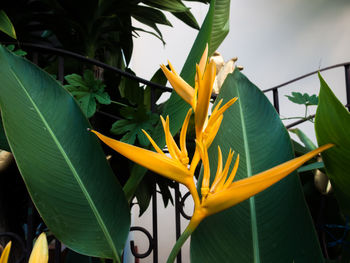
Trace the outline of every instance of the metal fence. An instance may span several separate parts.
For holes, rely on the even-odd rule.
[[[155,90],[159,89],[166,92],[172,92],[171,88],[160,85],[141,78],[119,69],[96,60],[85,57],[81,55],[64,50],[35,44],[23,43],[19,45],[26,50],[30,51],[30,55],[33,63],[38,64],[40,54],[49,54],[58,56],[57,79],[63,83],[65,71],[65,58],[68,57],[76,59],[81,62],[91,64],[102,68],[124,77],[129,78],[151,87],[151,109],[153,112],[156,101]],[[158,227],[157,204],[157,194],[156,185],[154,185],[152,197],[152,233],[140,226],[132,226],[130,231],[140,231],[148,238],[149,245],[144,253],[139,253],[133,240],[130,241],[131,252],[135,257],[135,262],[142,258],[152,255],[154,263],[158,263]],[[15,263],[27,262],[35,236],[34,213],[35,208],[31,200],[28,205],[28,210],[26,235],[25,239],[14,233],[6,232],[0,233],[0,237],[6,237],[14,241],[19,250],[23,252],[21,257],[17,258]],[[349,109],[350,95],[350,62],[347,62],[320,69],[271,88],[262,91],[268,93],[272,92],[273,104],[278,114],[280,110],[279,95],[279,89],[299,80],[303,79],[322,71],[343,67],[345,71],[346,94],[347,102],[347,106]],[[189,195],[189,193],[182,194],[179,189],[179,185],[175,183],[175,212],[176,238],[178,239],[181,234],[181,226],[180,222],[182,217],[189,220],[191,217],[184,212],[185,201]],[[59,241],[55,239],[55,252],[53,257],[55,263],[61,262],[61,245]],[[285,126],[290,128],[307,120],[302,119]],[[181,263],[181,251],[177,257],[177,263]],[[108,113],[102,112],[98,113],[108,115]]]

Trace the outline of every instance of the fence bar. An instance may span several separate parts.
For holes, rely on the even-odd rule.
[[[279,100],[278,93],[278,89],[276,88],[277,89],[273,89],[273,104],[278,114],[280,113],[279,108]]]
[[[181,224],[180,219],[181,201],[180,203],[181,194],[179,188],[179,184],[177,183],[175,183],[175,188],[174,186],[175,192],[175,215],[176,233],[176,240],[178,240],[180,238],[181,234]],[[181,248],[177,256],[177,263],[181,263],[182,259],[181,252]]]
[[[347,103],[348,107],[347,105],[349,112],[350,110],[350,106],[349,108],[350,100],[350,64],[348,64],[344,66],[345,70],[345,77],[346,91]]]
[[[57,76],[59,81],[63,84],[64,78],[64,58],[60,56],[59,58],[58,56],[58,76]]]
[[[158,263],[158,227],[157,222],[158,224],[157,215],[157,186],[155,182],[154,183],[154,187],[152,197],[152,219],[153,237],[153,263]]]

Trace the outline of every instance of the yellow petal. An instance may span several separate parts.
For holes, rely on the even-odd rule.
[[[220,146],[218,146],[218,164],[216,174],[214,180],[210,189],[210,192],[214,192],[214,188],[217,184],[221,178],[222,172],[222,154]]]
[[[203,79],[202,81],[201,78],[201,72],[198,66],[197,65],[198,85],[198,96],[195,115],[195,119],[196,133],[199,134],[202,132],[204,124],[207,120],[209,104],[212,91],[212,88],[213,82],[215,78],[215,73],[216,67],[214,62],[210,62],[207,67],[204,74]]]
[[[178,160],[180,163],[181,159],[181,153],[178,147],[171,134],[169,124],[169,117],[168,115],[165,122],[162,116],[160,116],[164,130],[165,138],[166,138],[166,142],[169,152],[173,159]]]
[[[29,259],[29,263],[47,263],[48,261],[48,245],[45,233],[41,233],[39,237],[37,239],[35,243]]]
[[[321,152],[333,146],[332,144],[327,144],[312,151],[304,155],[286,162],[263,172],[253,176],[237,181],[233,183],[227,188],[213,194],[209,194],[206,199],[204,206],[207,207],[209,214],[213,214],[222,211],[235,205],[259,193],[275,183],[279,181],[301,166],[303,164]]]
[[[5,247],[1,255],[0,259],[0,263],[7,263],[8,261],[10,251],[12,243],[10,240]]]
[[[155,150],[160,154],[166,155],[165,154],[158,146],[148,133],[144,130],[142,128],[142,131],[146,136],[151,143]]]
[[[210,117],[208,122],[208,126],[212,125],[213,122],[216,122],[216,119],[220,117],[226,110],[236,102],[238,98],[236,97],[234,97],[225,104],[219,110],[220,103],[221,105],[222,100],[219,101],[219,102],[214,109],[211,116]]]
[[[201,71],[202,72],[206,71],[205,70],[206,64],[207,64],[208,54],[208,43],[207,43],[204,51],[200,60],[199,64],[199,68]]]
[[[178,95],[181,97],[189,104],[193,107],[196,107],[192,105],[193,101],[194,93],[194,89],[178,75],[168,70],[168,69],[165,65],[161,65],[160,67],[173,88],[174,88]]]
[[[208,149],[215,138],[218,131],[221,125],[223,119],[223,115],[221,115],[216,121],[214,124],[208,124],[204,132],[204,136],[203,138],[206,144],[206,146]]]
[[[234,153],[234,152],[230,149],[225,165],[224,169],[220,175],[219,176],[214,185],[214,182],[213,184],[210,190],[211,190],[210,192],[214,193],[221,190],[225,182],[229,169]]]
[[[180,138],[181,160],[182,159],[186,159],[186,162],[182,161],[184,163],[188,164],[189,161],[188,156],[186,145],[186,138],[187,130],[190,118],[192,113],[192,109],[190,108],[187,114],[182,127],[181,129]]]
[[[176,161],[165,155],[121,142],[108,137],[101,134],[96,131],[90,130],[94,133],[106,144],[113,149],[122,155],[134,162],[144,167],[168,178],[176,181],[182,183],[186,182],[187,184],[187,179],[184,179],[186,176],[190,178],[192,177],[190,172],[183,165]]]
[[[210,176],[210,168],[208,155],[207,150],[203,145],[203,144],[199,142],[196,139],[196,145],[201,157],[204,170],[201,189],[202,198],[205,198],[209,192]]]
[[[229,177],[226,181],[224,185],[224,188],[226,188],[230,186],[230,185],[234,179],[239,165],[239,154],[238,154],[236,159],[235,162],[234,166]]]

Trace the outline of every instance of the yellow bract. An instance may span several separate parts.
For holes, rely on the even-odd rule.
[[[189,224],[185,231],[185,235],[192,233],[202,220],[206,217],[229,208],[257,194],[285,177],[304,163],[324,150],[333,146],[328,144],[300,157],[284,163],[259,174],[237,181],[233,182],[239,163],[239,154],[236,159],[230,174],[229,169],[235,153],[230,150],[224,168],[222,162],[222,152],[218,146],[218,165],[215,177],[211,185],[208,149],[217,134],[223,119],[224,112],[238,100],[234,97],[221,107],[222,101],[221,99],[214,108],[210,117],[208,117],[208,111],[216,70],[215,63],[207,60],[208,52],[208,47],[196,68],[195,87],[193,88],[181,78],[169,62],[170,71],[166,66],[161,65],[162,70],[177,93],[192,107],[187,114],[180,133],[180,148],[175,142],[169,128],[170,124],[169,115],[165,120],[161,116],[166,142],[170,156],[166,155],[153,140],[150,135],[143,131],[157,152],[144,149],[109,138],[97,132],[93,131],[100,139],[112,148],[129,159],[159,174],[183,184],[189,189],[194,201],[194,212]],[[186,134],[191,115],[193,109],[195,117],[196,147],[194,155],[190,163],[186,147]],[[194,180],[194,173],[201,159],[204,172],[203,174],[200,199]]]
[[[0,258],[0,263],[7,263],[8,261],[10,251],[12,243],[11,241],[9,242],[8,242],[3,251]]]
[[[47,263],[49,258],[48,251],[48,245],[45,233],[41,233],[37,239],[35,243],[31,254],[29,259],[29,263]]]
[[[47,263],[49,258],[48,251],[48,246],[46,237],[45,233],[41,233],[35,243],[28,262],[31,263]],[[8,261],[10,251],[11,247],[11,240],[6,246],[0,257],[0,263],[7,263]]]

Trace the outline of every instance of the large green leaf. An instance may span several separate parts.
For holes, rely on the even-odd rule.
[[[3,10],[0,10],[0,31],[4,32],[6,34],[12,38],[16,39],[16,33],[14,27],[11,22],[7,15],[6,14]]]
[[[191,262],[230,262],[234,263],[259,262],[269,263],[292,262],[323,262],[322,256],[315,231],[304,198],[298,176],[294,172],[270,188],[232,208],[204,220],[193,234],[191,241]],[[222,98],[226,101],[233,97],[238,97],[238,101],[224,114],[224,119],[218,134],[209,150],[209,155],[212,175],[216,173],[217,162],[217,146],[220,145],[226,159],[230,147],[240,155],[240,162],[237,175],[237,180],[251,176],[293,158],[292,145],[288,134],[275,110],[263,93],[237,70],[236,70],[228,76],[222,88],[218,99]]]
[[[227,34],[229,30],[229,20],[230,0],[212,0],[207,15],[193,45],[181,72],[181,77],[190,84],[194,85],[196,65],[200,59],[207,43],[209,46],[209,54],[212,54],[216,50]],[[170,115],[170,127],[172,134],[176,134],[181,127],[184,119],[189,108],[189,105],[185,102],[173,91],[169,99],[166,103],[162,115],[165,116]],[[146,169],[142,168],[135,168],[130,178],[124,187],[127,197],[131,198],[142,178],[145,173]],[[161,148],[165,145],[165,140],[161,123],[159,123],[152,135],[152,136]]]
[[[315,121],[315,127],[317,139],[319,145],[327,143],[334,143],[336,146],[321,154],[322,156],[327,175],[330,179],[334,188],[336,198],[339,203],[342,210],[347,216],[350,216],[350,178],[349,174],[350,160],[350,139],[349,135],[350,131],[350,114],[342,104],[336,97],[321,76],[319,75],[321,85],[319,97],[319,105],[317,109]]]
[[[95,136],[86,130],[89,124],[75,101],[64,88],[59,85],[57,81],[40,69],[26,60],[10,53],[4,48],[0,46],[0,102],[2,118],[5,130],[11,149],[28,190],[40,214],[49,228],[65,245],[80,253],[97,257],[114,258],[120,261],[120,255],[128,234],[130,222],[130,216],[127,202],[120,186],[107,162],[99,144]]]

